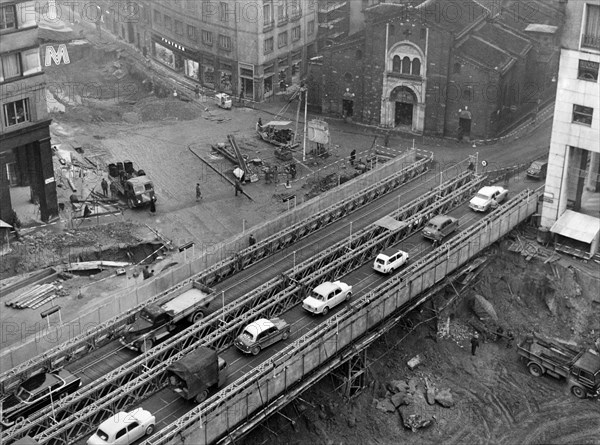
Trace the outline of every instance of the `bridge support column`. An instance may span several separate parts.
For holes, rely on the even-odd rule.
[[[367,366],[367,350],[365,349],[358,353],[330,374],[340,383],[335,389],[348,399],[358,396],[367,385],[367,375],[368,371]]]

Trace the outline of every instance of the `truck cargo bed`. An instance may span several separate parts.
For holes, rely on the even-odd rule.
[[[200,303],[208,297],[208,294],[195,287],[191,289],[184,292],[180,295],[165,303],[161,305],[161,308],[168,312],[171,311],[176,315],[183,312],[193,307],[197,304]]]

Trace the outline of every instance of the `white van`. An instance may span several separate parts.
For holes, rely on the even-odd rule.
[[[401,250],[396,247],[392,247],[381,253],[378,254],[374,262],[373,267],[376,271],[383,273],[388,274],[399,268],[408,262],[409,257],[408,253]]]

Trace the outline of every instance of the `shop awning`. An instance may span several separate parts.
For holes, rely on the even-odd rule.
[[[584,243],[591,244],[594,239],[600,231],[600,219],[587,215],[575,212],[571,210],[566,210],[563,214],[553,225],[550,230],[551,232],[567,238],[573,239]]]

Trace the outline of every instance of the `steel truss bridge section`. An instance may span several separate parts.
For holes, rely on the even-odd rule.
[[[149,396],[166,385],[164,371],[169,364],[204,344],[219,350],[229,347],[234,339],[248,322],[261,316],[272,316],[281,314],[301,301],[309,284],[342,275],[364,263],[367,255],[375,256],[373,252],[403,239],[418,230],[427,222],[430,215],[446,211],[465,201],[482,182],[485,178],[465,172],[394,212],[393,216],[406,222],[393,232],[374,223],[353,236],[350,244],[343,241],[299,265],[281,278],[273,279],[250,294],[235,301],[220,311],[213,313],[196,324],[147,352],[134,362],[126,364],[95,382],[93,387],[85,388],[57,403],[52,411],[47,409],[28,419],[25,424],[16,425],[2,434],[4,438],[19,438],[26,434],[35,435],[40,443],[69,443],[92,429],[111,413]]]
[[[527,189],[449,241],[362,297],[351,303],[326,321],[249,372],[211,398],[145,441],[143,445],[156,445],[186,443],[195,445],[234,441],[270,414],[280,409],[310,384],[352,357],[385,332],[390,323],[394,323],[410,309],[423,303],[426,298],[422,296],[482,251],[536,212],[538,200],[542,194],[541,188],[533,192]]]
[[[416,161],[402,168],[397,172],[334,205],[292,225],[281,232],[276,233],[253,246],[244,249],[232,256],[160,293],[141,304],[106,322],[97,326],[41,355],[27,361],[0,375],[0,391],[2,396],[7,395],[23,381],[35,374],[49,370],[58,369],[117,338],[130,319],[146,305],[153,302],[159,302],[193,281],[197,281],[210,287],[226,279],[317,231],[343,218],[427,172],[433,162],[433,152],[419,151],[409,152],[405,157],[412,159],[419,157]]]

